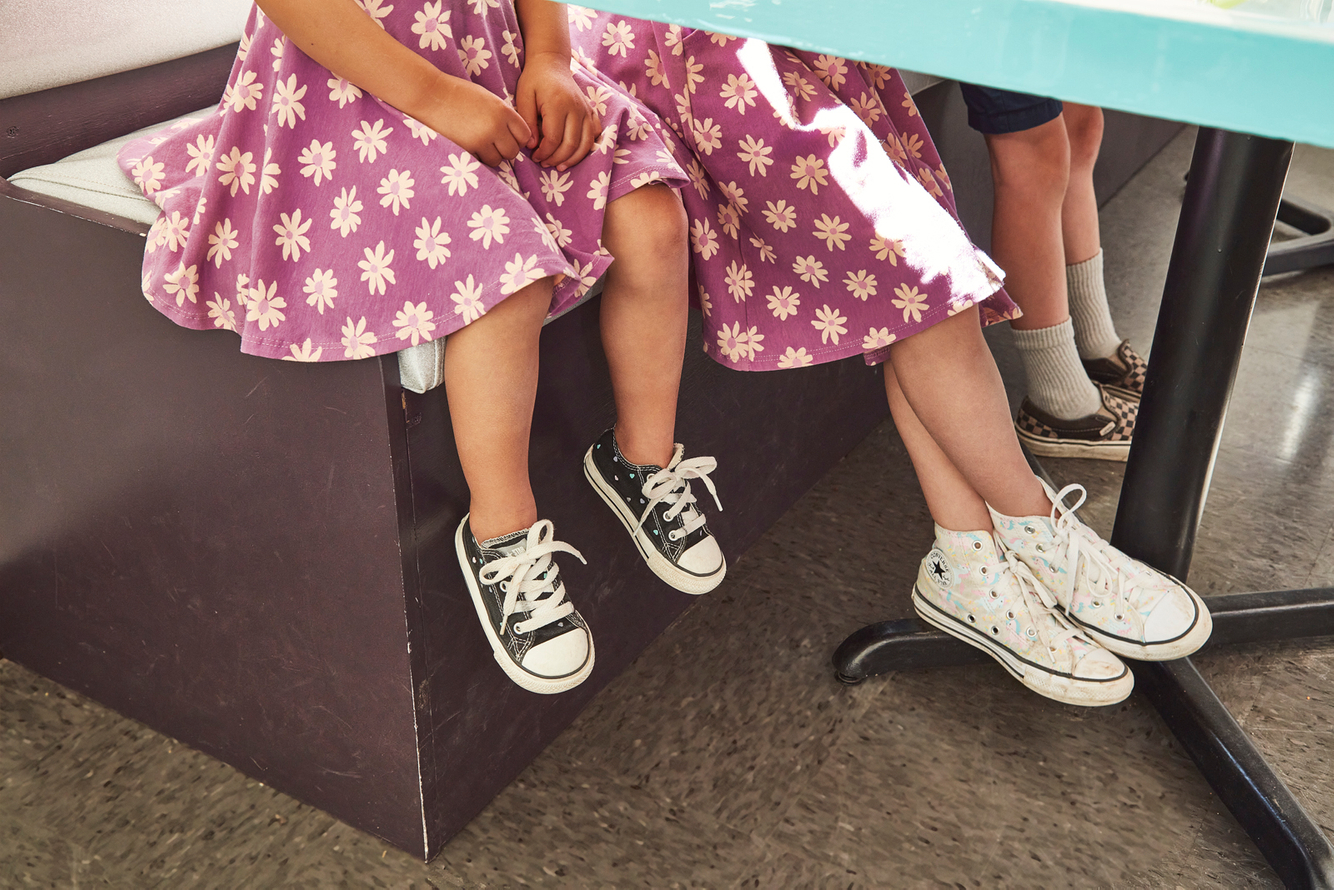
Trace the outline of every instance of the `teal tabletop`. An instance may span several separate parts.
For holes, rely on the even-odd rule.
[[[599,0],[597,8],[631,16],[696,27],[968,81],[1155,116],[1334,148],[1334,0],[972,0]]]

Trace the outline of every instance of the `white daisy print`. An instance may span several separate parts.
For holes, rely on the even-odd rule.
[[[336,167],[336,154],[332,142],[320,143],[318,139],[314,139],[307,148],[303,149],[298,158],[298,162],[304,165],[301,170],[302,175],[308,178],[312,178],[315,186],[321,185],[323,181],[331,179],[333,171]]]
[[[915,286],[901,284],[895,290],[895,297],[892,301],[893,305],[903,311],[903,318],[905,322],[910,320],[916,323],[921,321],[921,314],[923,310],[928,308],[926,295],[919,292]]]
[[[602,38],[602,46],[607,47],[607,53],[611,56],[620,56],[627,59],[627,50],[634,49],[634,34],[628,23],[622,20],[615,23],[608,23],[606,30]]]
[[[836,248],[843,251],[846,242],[851,240],[851,235],[847,234],[850,224],[842,222],[838,216],[830,217],[822,212],[820,220],[815,221],[813,234],[817,237],[824,240],[828,249],[832,252]]]
[[[274,94],[271,105],[271,113],[276,113],[278,117],[278,125],[295,128],[297,119],[305,121],[305,109],[300,100],[304,97],[308,89],[306,85],[297,86],[297,76],[293,73],[286,81],[278,80],[275,85]]]
[[[692,223],[690,237],[693,250],[701,255],[702,260],[708,261],[719,249],[719,239],[707,219],[699,218]]]
[[[788,347],[784,355],[780,356],[777,365],[779,369],[787,369],[805,367],[811,365],[815,358],[803,347],[796,349],[792,347]]]
[[[312,350],[312,339],[308,337],[300,346],[293,344],[289,344],[290,355],[281,357],[286,361],[311,362],[317,362],[321,359],[323,347],[318,347]]]
[[[374,332],[366,330],[366,320],[364,316],[355,324],[349,316],[342,330],[343,337],[341,341],[345,348],[345,358],[352,359],[362,359],[375,355],[371,345],[377,342],[377,338]]]
[[[513,261],[505,263],[505,272],[500,276],[501,288],[501,294],[507,295],[517,292],[526,286],[543,278],[544,274],[541,270],[536,268],[537,256],[533,255],[525,259],[520,253],[516,253]]]
[[[332,309],[338,295],[337,282],[332,270],[323,270],[317,268],[305,281],[303,289],[307,295],[306,304],[315,307],[322,316],[326,308]]]
[[[505,235],[509,235],[509,219],[503,208],[493,208],[488,204],[483,206],[480,211],[474,213],[467,224],[471,228],[470,239],[482,242],[483,249],[490,249],[493,239],[496,244],[503,243]]]
[[[246,322],[257,322],[261,331],[265,331],[270,327],[276,327],[285,319],[285,315],[281,310],[286,308],[285,298],[276,296],[277,281],[273,282],[266,288],[263,280],[257,279],[256,286],[251,288],[246,317]]]
[[[735,364],[750,354],[748,343],[749,337],[749,331],[743,331],[740,322],[736,322],[730,328],[725,322],[721,327],[717,336],[717,345],[720,355]]]
[[[698,149],[704,152],[706,156],[711,155],[713,150],[721,146],[721,126],[714,123],[712,117],[701,120],[697,119],[693,120],[693,131]]]
[[[849,273],[844,280],[848,290],[859,300],[866,301],[869,297],[877,294],[877,280],[875,274],[870,274],[865,270],[860,270],[855,273]]]
[[[307,219],[303,221],[300,209],[296,209],[290,216],[286,213],[280,213],[281,223],[272,227],[278,237],[275,241],[275,246],[281,246],[284,260],[298,261],[301,256],[301,251],[310,251],[310,240],[304,235],[312,224],[313,220]]]
[[[544,199],[555,204],[559,207],[563,205],[565,198],[565,192],[571,188],[573,182],[571,174],[557,171],[553,168],[542,172],[540,176],[540,183]]]
[[[351,135],[355,138],[354,147],[357,151],[361,163],[372,163],[378,158],[379,154],[387,151],[387,136],[393,132],[393,127],[384,127],[384,122],[381,118],[373,125],[366,121],[361,121],[361,128],[354,130]]]
[[[606,206],[610,177],[610,171],[603,171],[596,175],[592,180],[586,197],[592,200],[595,210],[601,210]]]
[[[773,146],[766,146],[763,139],[755,139],[747,134],[738,144],[741,149],[737,156],[748,165],[750,175],[767,176],[767,168],[774,163],[770,156],[773,152]]]
[[[754,277],[744,263],[740,264],[734,261],[728,266],[725,278],[725,283],[735,302],[743,302],[752,292],[754,285]]]
[[[412,245],[417,249],[416,259],[428,263],[430,268],[435,269],[452,255],[447,245],[451,243],[449,233],[441,231],[442,221],[438,215],[432,224],[424,216],[415,231],[416,237]]]
[[[476,172],[482,164],[469,153],[465,152],[460,154],[452,154],[448,156],[449,163],[439,169],[444,175],[441,180],[442,184],[448,184],[448,194],[452,196],[456,194],[463,197],[469,188],[478,188],[479,180]]]
[[[411,117],[405,116],[405,121],[412,137],[417,139],[424,145],[428,146],[431,141],[439,136],[434,130]]]
[[[271,159],[272,153],[271,149],[266,148],[263,167],[261,173],[260,186],[261,194],[268,194],[277,188],[278,182],[277,176],[281,174],[280,166]]]
[[[847,329],[843,324],[849,320],[835,309],[826,304],[820,309],[816,310],[816,318],[811,323],[821,334],[822,343],[828,344],[831,339],[834,344],[838,346],[840,336],[846,333]]]
[[[890,333],[888,328],[878,328],[871,327],[863,340],[863,349],[868,351],[881,348],[890,345],[896,340],[896,336]]]
[[[373,253],[370,248],[364,248],[365,259],[358,261],[358,266],[363,270],[360,280],[368,283],[368,290],[373,295],[377,293],[382,295],[386,293],[386,284],[396,284],[395,273],[391,266],[395,253],[392,249],[385,253],[385,243],[381,239]]]
[[[823,160],[812,154],[805,157],[798,157],[792,166],[791,178],[798,181],[797,185],[799,189],[809,189],[813,195],[818,194],[819,187],[827,185],[827,171]]]
[[[755,97],[758,93],[756,83],[744,72],[740,77],[728,73],[728,81],[723,86],[720,92],[720,97],[726,100],[725,104],[726,108],[735,108],[739,115],[744,115],[748,106],[755,106]]]
[[[205,301],[209,311],[209,318],[213,320],[214,326],[220,329],[232,331],[236,331],[236,316],[229,300],[215,293],[213,300]]]
[[[575,27],[581,32],[590,29],[596,17],[596,12],[592,10],[577,6],[571,5],[567,7],[567,17],[569,24]]]
[[[545,226],[558,250],[563,249],[572,242],[572,231],[551,213],[547,212]]]
[[[199,135],[194,144],[186,144],[186,150],[191,158],[185,168],[187,173],[193,172],[197,175],[205,175],[209,170],[215,148],[215,140],[213,135]]]
[[[878,260],[887,260],[893,266],[897,266],[898,259],[905,256],[903,243],[899,240],[877,235],[870,241],[870,249]]]
[[[344,187],[339,197],[334,199],[334,208],[329,212],[332,219],[331,229],[337,229],[342,237],[346,238],[349,233],[355,233],[361,222],[359,215],[363,208],[362,202],[356,198],[356,186],[349,189]]]
[[[168,296],[175,296],[177,306],[182,306],[187,298],[192,303],[196,303],[199,290],[198,283],[198,267],[194,265],[186,267],[182,261],[174,271],[164,276],[164,290]]]
[[[154,160],[151,155],[143,158],[133,166],[131,173],[134,180],[142,189],[146,195],[153,193],[161,186],[165,172],[165,164]]]
[[[173,211],[170,218],[164,224],[158,235],[159,243],[164,246],[170,251],[177,252],[184,246],[188,236],[189,228],[189,221],[177,211]]]
[[[340,109],[361,97],[362,93],[360,89],[344,79],[336,77],[331,77],[326,84],[330,88],[329,101],[338,101]]]
[[[448,20],[451,14],[450,10],[442,10],[444,0],[440,2],[426,3],[422,10],[413,14],[416,20],[410,30],[419,36],[419,49],[441,50],[453,36]]]
[[[214,261],[215,267],[220,268],[223,262],[231,260],[233,250],[239,246],[239,232],[233,228],[230,218],[225,218],[222,222],[215,224],[214,232],[208,236],[209,247],[206,256],[206,261]]]
[[[385,5],[384,0],[356,0],[357,4],[372,17],[372,18],[382,29],[384,26],[381,20],[394,10],[394,5]]]
[[[461,316],[465,324],[470,323],[485,314],[486,309],[481,299],[482,289],[480,285],[475,283],[474,278],[470,273],[465,281],[455,281],[456,291],[451,295],[451,299],[455,304],[455,314]]]
[[[406,301],[402,310],[397,312],[392,324],[398,329],[394,335],[399,339],[410,340],[413,347],[421,341],[429,341],[436,325],[432,320],[434,314],[423,301],[415,305],[410,301]]]
[[[518,40],[520,36],[518,32],[514,32],[506,30],[501,33],[504,39],[502,47],[502,54],[510,64],[516,67],[520,67],[519,49]]]
[[[244,71],[235,82],[227,86],[222,99],[222,105],[228,110],[239,113],[244,110],[255,110],[263,91],[263,84],[255,82],[257,76],[255,71]]]
[[[771,294],[767,296],[768,307],[775,317],[782,321],[797,314],[800,303],[800,297],[798,293],[794,292],[790,286],[779,287],[775,286]]]
[[[390,208],[396,217],[401,209],[410,209],[410,201],[415,195],[413,187],[415,183],[409,171],[405,170],[401,172],[392,168],[388,175],[382,179],[377,192],[383,196],[380,201],[381,206]]]
[[[493,54],[485,48],[485,40],[479,36],[468,36],[459,41],[458,56],[468,75],[475,76],[490,65],[488,61]]]
[[[812,284],[817,288],[828,279],[828,274],[823,264],[812,256],[797,258],[793,264],[793,271],[805,281]]]

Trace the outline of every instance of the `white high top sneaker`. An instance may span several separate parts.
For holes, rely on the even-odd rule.
[[[1206,643],[1213,625],[1207,608],[1200,597],[1179,581],[1119,551],[1082,523],[1073,513],[1086,500],[1086,490],[1075,483],[1055,492],[1043,482],[1043,488],[1054,504],[1049,516],[1010,517],[990,510],[1001,547],[1018,557],[1051,592],[1074,624],[1110,651],[1127,658],[1150,661],[1166,661],[1190,655]],[[1077,492],[1079,497],[1072,507],[1065,505],[1066,497]]]
[[[988,653],[1025,686],[1051,699],[1074,705],[1098,706],[1119,703],[1131,693],[1135,680],[1125,664],[1075,628],[1057,609],[1055,600],[1016,557],[1002,555],[989,531],[955,532],[936,526],[936,545],[922,562],[912,596],[916,612],[928,623]]]

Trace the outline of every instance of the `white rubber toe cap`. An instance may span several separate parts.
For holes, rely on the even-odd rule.
[[[715,539],[711,536],[699,542],[683,553],[677,563],[680,567],[694,574],[707,576],[717,571],[723,564],[723,555]]]
[[[1146,619],[1144,626],[1144,635],[1145,643],[1150,645],[1179,638],[1188,632],[1197,620],[1197,614],[1193,600],[1183,591],[1171,591],[1162,597]]]
[[[1116,655],[1103,649],[1094,649],[1086,654],[1077,664],[1074,673],[1077,678],[1088,680],[1108,680],[1122,675],[1125,671],[1125,665]]]
[[[575,629],[531,648],[522,658],[522,666],[524,670],[542,677],[563,677],[577,672],[585,664],[590,650],[588,633],[582,629]]]

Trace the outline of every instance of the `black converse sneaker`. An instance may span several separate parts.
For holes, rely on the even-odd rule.
[[[553,523],[543,519],[528,529],[478,543],[465,516],[456,533],[456,551],[476,611],[498,664],[517,685],[536,693],[558,693],[575,687],[589,677],[594,664],[594,645],[586,623],[568,600],[553,557],[554,552],[569,552],[583,561],[582,555],[569,545],[554,540]]]
[[[722,509],[709,474],[717,467],[713,457],[698,457],[682,461],[683,446],[675,444],[673,456],[667,467],[631,464],[618,450],[613,429],[609,429],[591,446],[584,459],[584,472],[591,485],[624,524],[650,569],[670,586],[689,594],[703,594],[713,589],[723,580],[726,570],[725,558],[696,506],[689,479],[700,479]]]

